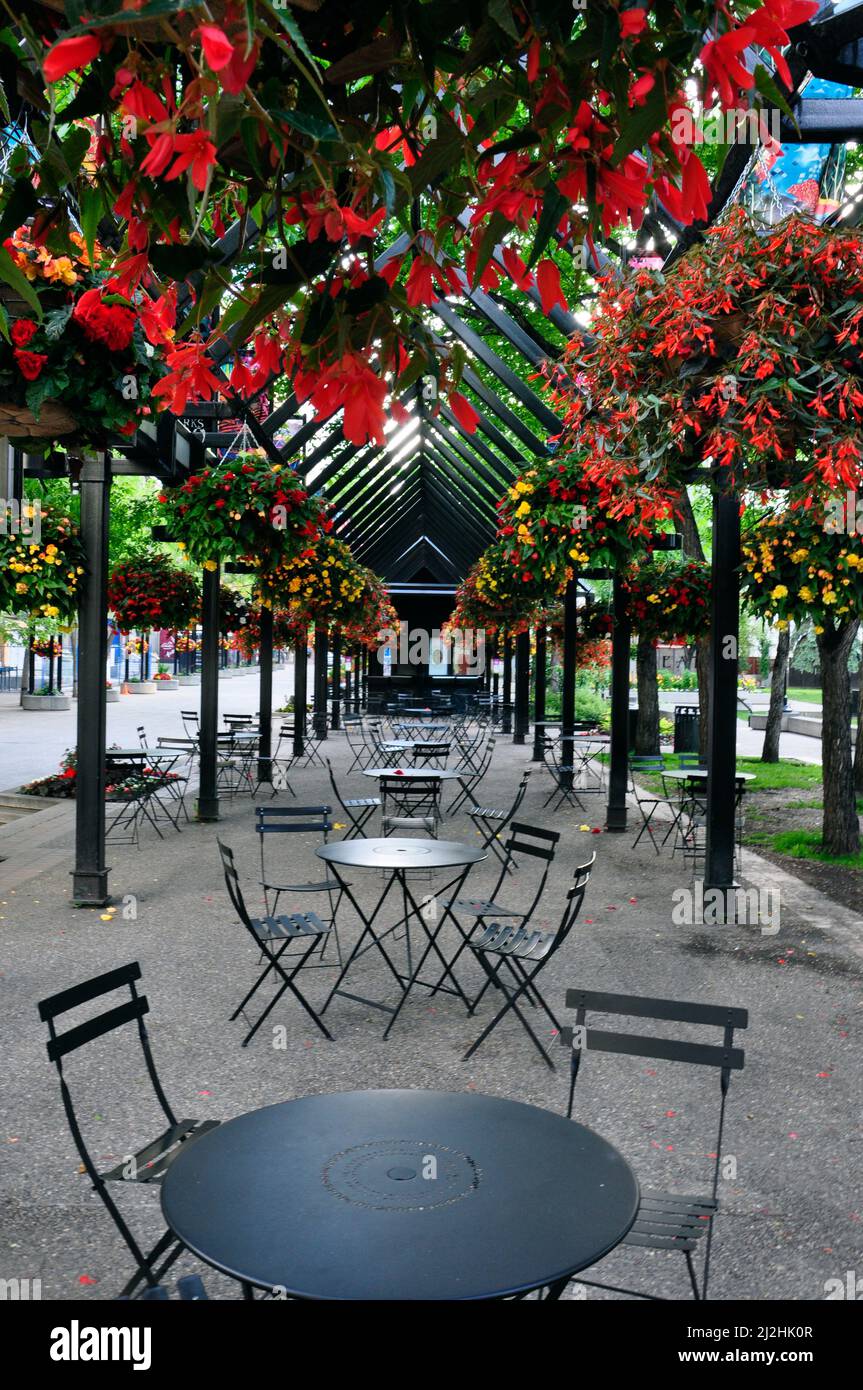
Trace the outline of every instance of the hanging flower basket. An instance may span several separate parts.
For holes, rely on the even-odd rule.
[[[190,477],[180,487],[167,490],[159,496],[170,532],[192,561],[209,569],[224,561],[245,561],[258,571],[262,581],[306,551],[310,552],[329,524],[320,501],[310,495],[295,471],[272,463],[261,450],[233,457]]]
[[[35,242],[29,228],[23,226],[3,246],[20,278],[30,286],[31,299],[7,286],[0,287],[0,323],[5,331],[0,337],[0,432],[16,441],[74,440],[84,445],[103,445],[110,435],[133,435],[140,419],[150,413],[150,391],[161,369],[155,345],[168,340],[149,297],[141,295],[139,304],[98,265],[108,258],[96,243],[92,265],[82,238],[72,231],[63,251]]]
[[[161,628],[173,631],[185,629],[197,612],[200,600],[198,586],[192,574],[173,565],[166,556],[156,554],[131,559],[114,567],[109,578],[108,593],[109,607],[121,632],[144,631]]]
[[[21,531],[16,535],[12,527],[0,532],[0,612],[24,613],[49,619],[72,620],[76,614],[80,589],[85,572],[85,556],[77,528],[68,516],[44,503],[29,502],[24,503]]]
[[[270,589],[282,603],[288,604],[298,624],[329,628],[362,616],[366,572],[355,560],[348,545],[325,534],[310,552],[299,555],[289,563],[283,564],[272,578]]]

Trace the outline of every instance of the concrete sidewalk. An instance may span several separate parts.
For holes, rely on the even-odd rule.
[[[286,995],[249,1049],[228,1016],[259,970],[255,950],[228,907],[216,850],[216,833],[235,849],[250,901],[258,908],[258,849],[249,797],[225,805],[219,826],[191,825],[161,841],[148,829],[142,849],[111,849],[111,886],[120,909],[111,915],[69,908],[69,832],[55,843],[68,857],[37,879],[0,897],[0,984],[5,1047],[0,1129],[3,1163],[0,1278],[42,1278],[43,1297],[112,1298],[130,1274],[129,1256],[79,1168],[35,1006],[46,995],[133,959],[142,964],[154,1053],[168,1097],[183,1115],[226,1117],[302,1094],[383,1086],[482,1091],[563,1111],[567,1084],[566,1059],[545,1023],[539,1030],[559,1065],[550,1072],[512,1015],[467,1064],[460,1060],[495,1008],[487,997],[474,1020],[452,996],[414,994],[386,1043],[380,1011],[342,998],[326,1014],[336,1041],[327,1043]],[[749,1009],[745,1071],[732,1077],[725,1143],[727,1164],[714,1251],[710,1296],[725,1299],[822,1299],[827,1281],[861,1267],[861,930],[850,914],[753,857],[747,860],[755,889],[781,888],[779,934],[763,934],[758,925],[710,928],[672,919],[681,894],[692,889],[690,871],[633,834],[606,835],[602,799],[585,796],[584,808],[548,814],[548,775],[535,765],[520,819],[560,830],[562,842],[535,925],[556,925],[575,866],[597,851],[597,863],[579,923],[542,978],[544,992],[562,1023],[564,990],[572,986],[731,1004]],[[718,1076],[706,1069],[587,1052],[579,1081],[575,1116],[616,1144],[646,1186],[685,1194],[708,1191],[719,1096]],[[139,1053],[132,1035],[87,1045],[66,1067],[98,1160],[107,1168],[159,1130]],[[689,1285],[681,1257],[624,1249],[612,1253],[595,1277],[685,1299]],[[507,805],[531,751],[503,741],[482,790],[483,803]],[[299,882],[320,873],[311,842],[274,836],[276,871]],[[138,1235],[155,1241],[161,1229],[156,1192],[129,1188],[118,1195]],[[385,1000],[390,992],[385,969],[372,952],[357,967],[356,991]],[[293,775],[300,804],[330,801],[328,784],[320,769]],[[326,744],[348,796],[374,791],[363,776],[344,777],[348,752],[341,736]],[[202,1271],[211,1296],[237,1298],[238,1288],[188,1256],[176,1269]],[[528,898],[533,872],[527,860],[501,891],[516,906]],[[353,886],[366,906],[383,886],[380,876],[359,872]],[[319,1005],[328,991],[332,970],[308,975],[304,986]],[[495,884],[494,868],[484,863],[473,872],[471,893],[486,894]],[[443,827],[448,838],[475,840],[472,822],[460,815]],[[477,965],[466,960],[458,973],[471,990],[481,981]],[[353,941],[358,927],[349,910],[341,918],[343,945]],[[287,1047],[279,1047],[275,1030],[284,1026]]]

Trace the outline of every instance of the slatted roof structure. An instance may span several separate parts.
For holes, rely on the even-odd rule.
[[[461,386],[480,416],[476,432],[468,433],[445,403],[426,400],[418,385],[402,400],[412,416],[410,425],[390,426],[386,443],[357,447],[344,440],[338,415],[322,426],[306,415],[290,391],[264,415],[228,391],[226,367],[233,351],[229,336],[212,355],[225,380],[227,404],[193,406],[181,421],[167,414],[140,431],[134,444],[116,451],[113,472],[150,474],[174,482],[189,470],[195,435],[214,451],[224,450],[227,437],[220,424],[230,416],[242,420],[250,444],[263,448],[275,463],[294,465],[312,490],[328,498],[336,513],[336,533],[349,542],[358,558],[394,582],[409,582],[417,576],[437,583],[456,583],[494,537],[496,503],[517,472],[552,451],[561,424],[528,378],[542,374],[544,366],[579,325],[573,315],[556,307],[547,318],[558,343],[534,327],[529,315],[511,313],[498,296],[471,287],[462,274],[461,293],[440,301],[431,309],[440,341],[460,344],[468,359]],[[783,143],[863,139],[863,97],[807,98],[804,90],[810,77],[823,77],[858,88],[863,86],[863,2],[837,10],[830,9],[793,31],[794,44],[788,55],[793,87],[782,90],[795,119],[781,118]],[[599,253],[620,263],[651,249],[673,262],[721,214],[745,173],[754,150],[744,131],[740,143],[732,145],[715,185],[707,223],[682,228],[654,201],[632,246],[626,247],[611,237]],[[211,250],[228,265],[240,246],[241,229],[235,224]],[[28,461],[28,472],[64,473],[65,458]],[[409,248],[411,238],[402,233],[378,260],[376,269]],[[863,215],[863,200],[842,208],[841,219],[855,224]],[[505,341],[517,355],[517,371],[494,348]],[[538,291],[512,289],[513,297],[539,303]],[[498,247],[492,257],[509,282]],[[583,249],[561,243],[564,250],[580,256]]]

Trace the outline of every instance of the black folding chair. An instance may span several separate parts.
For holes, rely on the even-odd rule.
[[[246,1047],[288,988],[327,1039],[332,1041],[332,1036],[295,982],[295,978],[331,928],[313,913],[299,913],[277,917],[251,918],[247,911],[231,849],[217,840],[230,900],[243,925],[249,932],[268,964],[231,1016],[230,1021],[234,1022],[272,972],[278,976],[281,983],[276,993],[244,1038],[242,1046]],[[300,953],[292,955],[293,965],[287,972],[282,964],[282,957],[293,943],[299,943]]]
[[[674,830],[676,818],[679,813],[672,805],[668,796],[658,796],[641,788],[636,780],[638,773],[656,776],[661,776],[665,768],[665,762],[663,756],[637,755],[631,758],[629,766],[632,792],[642,819],[642,825],[631,847],[635,848],[646,831],[658,855],[661,847],[657,842],[653,830],[652,821],[658,807],[663,806],[667,807],[672,817],[671,825],[666,831],[662,844],[667,840],[669,834]]]
[[[445,768],[450,754],[451,744],[447,742],[430,740],[426,742],[414,741],[413,748],[413,762],[414,766],[424,765],[439,768]]]
[[[175,814],[171,814],[170,808],[165,807],[166,815],[178,831],[180,814],[185,816],[187,824],[191,822],[185,802],[185,790],[188,784],[188,775],[173,772],[173,762],[168,770],[171,775],[165,775],[157,766],[154,770],[155,775],[161,776],[170,800],[176,804]],[[149,752],[153,752],[154,762],[158,763],[160,759],[161,741],[159,741],[156,751],[150,748],[144,726],[137,726],[137,732],[141,748]],[[182,756],[181,750],[172,750],[178,752],[174,762],[179,761]]]
[[[265,846],[268,836],[317,832],[325,845],[332,827],[330,806],[255,807],[256,829],[260,847],[261,881],[267,912],[275,914],[281,894],[327,894],[329,905],[329,924],[335,942],[339,965],[341,962],[341,950],[336,921],[336,916],[344,891],[338,881],[328,875],[324,880],[295,883],[275,883],[269,879],[265,861]],[[323,959],[328,938],[324,937],[321,943],[321,959],[312,965],[330,965]]]
[[[347,840],[354,838],[365,838],[365,826],[381,806],[381,801],[379,797],[344,798],[339,791],[334,776],[330,760],[326,759],[330,783],[334,796],[351,826],[343,838]]]
[[[564,803],[584,812],[584,806],[574,786],[576,772],[572,742],[562,737],[558,739],[544,738],[542,746],[544,763],[552,778],[554,785],[543,805],[544,810],[548,805],[556,794],[558,798],[551,810],[555,814]]]
[[[510,859],[507,851],[499,845],[500,836],[517,814],[525,795],[531,769],[524,772],[518,787],[515,798],[508,810],[474,805],[467,813],[483,837],[483,849],[491,849],[499,861],[505,865],[508,870],[511,866]]]
[[[494,736],[490,736],[478,764],[473,763],[473,754],[466,758],[464,768],[458,771],[458,783],[460,789],[448,808],[448,815],[456,814],[464,803],[474,800],[476,792],[488,771],[492,761],[496,740]]]
[[[401,777],[395,774],[380,776],[379,782],[382,806],[381,827],[383,837],[388,837],[395,830],[424,830],[435,839],[440,818],[440,779],[433,777]]]
[[[193,739],[198,744],[200,737],[200,724],[198,711],[194,710],[180,710],[181,718],[186,736]]]
[[[49,1025],[48,1058],[57,1066],[63,1104],[72,1137],[89,1178],[135,1260],[138,1270],[122,1291],[128,1297],[143,1282],[154,1288],[184,1248],[172,1231],[167,1230],[148,1253],[143,1252],[108,1190],[107,1184],[117,1182],[159,1183],[182,1146],[219,1125],[220,1120],[177,1120],[158,1078],[143,1017],[150,1011],[146,997],[137,993],[136,982],[142,977],[139,962],[133,962],[48,997],[38,1005],[40,1019]],[[106,1172],[100,1174],[89,1152],[80,1127],[64,1072],[63,1059],[81,1046],[135,1021],[146,1067],[158,1103],[169,1125],[159,1136]],[[55,1024],[60,1015],[126,987],[130,998],[58,1034]]]
[[[686,1196],[653,1191],[642,1192],[639,1213],[623,1244],[660,1251],[678,1251],[684,1255],[695,1300],[707,1299],[714,1219],[719,1209],[718,1189],[727,1096],[732,1071],[744,1069],[744,1049],[734,1046],[734,1030],[748,1028],[748,1010],[726,1006],[572,989],[566,992],[566,1007],[576,1010],[576,1026],[561,1029],[561,1043],[571,1048],[571,1072],[567,1116],[572,1117],[574,1093],[583,1053],[614,1053],[636,1057],[688,1063],[717,1068],[720,1078],[720,1100],[718,1130],[713,1148],[713,1179],[710,1196]],[[715,1027],[724,1030],[721,1045],[644,1035],[599,1030],[588,1023],[588,1012]],[[703,1278],[699,1288],[692,1256],[699,1239],[706,1234]],[[652,1300],[659,1296],[596,1282],[595,1286]],[[579,1283],[592,1283],[578,1275]]]
[[[176,1286],[180,1301],[209,1301],[209,1297],[200,1275],[186,1275],[177,1279]],[[163,1284],[147,1287],[141,1295],[141,1301],[170,1301],[171,1297],[170,1292]],[[117,1301],[124,1301],[127,1296],[122,1294]]]
[[[345,715],[343,719],[343,726],[349,750],[352,756],[352,760],[347,770],[348,776],[356,767],[361,770],[370,765],[373,751],[367,740],[361,715]]]
[[[556,1069],[550,1055],[530,1025],[518,1002],[524,996],[524,1001],[541,1009],[558,1033],[561,1027],[536,985],[536,978],[564,943],[578,916],[596,857],[595,852],[586,863],[576,868],[559,925],[555,931],[528,930],[526,925],[490,923],[480,938],[469,943],[472,952],[486,973],[488,979],[468,1012],[473,1015],[486,990],[491,986],[498,988],[506,995],[504,1004],[465,1054],[463,1060],[469,1059],[510,1011],[514,1012],[549,1068]],[[507,968],[509,976],[502,976],[503,967]]]
[[[512,821],[509,835],[503,847],[502,867],[492,892],[487,899],[458,899],[447,905],[456,913],[474,916],[479,923],[492,916],[514,918],[523,926],[530,920],[542,896],[560,837],[559,832]],[[507,876],[510,861],[516,852],[544,862],[537,882],[534,895],[528,907],[515,909],[498,903],[497,896]]]

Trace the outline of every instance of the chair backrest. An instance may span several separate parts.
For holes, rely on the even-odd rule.
[[[681,769],[690,768],[701,768],[703,765],[700,754],[693,752],[681,752],[676,755],[678,761],[678,765]]]
[[[339,805],[345,810],[344,800],[339,791],[335,779],[330,758],[326,758],[325,760],[331,787],[335,798]]]
[[[394,774],[389,776],[383,776],[379,779],[382,801],[385,806],[388,798],[397,797],[400,803],[409,810],[424,805],[437,804],[440,790],[440,780],[432,777],[405,778]]]
[[[181,718],[185,732],[190,736],[196,738],[199,736],[200,729],[199,716],[197,711],[193,710],[181,710]]]
[[[252,714],[231,714],[225,713],[223,716],[223,722],[230,726],[251,726],[255,720]]]
[[[569,933],[579,914],[597,856],[594,851],[589,859],[575,868],[572,885],[567,892],[563,913],[556,934],[556,945],[559,946]]]
[[[634,771],[657,772],[661,772],[665,770],[665,760],[663,755],[632,755],[629,761],[630,768]]]
[[[48,1058],[57,1066],[60,1075],[63,1103],[75,1142],[91,1178],[101,1187],[97,1171],[86,1149],[63,1071],[63,1059],[78,1048],[129,1023],[136,1023],[148,1073],[158,1101],[169,1123],[175,1125],[177,1121],[160,1083],[150,1049],[144,1018],[149,1011],[147,997],[137,993],[136,982],[141,979],[141,967],[137,961],[123,966],[66,989],[41,1001],[38,1006],[39,1018],[48,1024],[49,1038],[47,1045]],[[129,998],[62,1032],[58,1031],[57,1020],[70,1011],[119,990],[129,990]]]
[[[570,1115],[575,1084],[583,1053],[604,1052],[658,1060],[674,1061],[715,1068],[719,1071],[721,1096],[713,1179],[713,1198],[717,1194],[726,1099],[732,1071],[744,1069],[744,1049],[734,1046],[734,1030],[748,1028],[748,1010],[731,1006],[628,995],[575,988],[566,991],[566,1008],[577,1010],[575,1026],[561,1029],[561,1044],[571,1047]],[[721,1044],[596,1029],[587,1023],[590,1012],[616,1016],[721,1028],[724,1038]]]
[[[256,831],[260,837],[273,833],[297,833],[317,831],[323,835],[325,842],[332,825],[330,818],[332,809],[329,805],[312,805],[314,806],[255,807]]]
[[[509,854],[520,853],[545,860],[550,865],[554,858],[561,833],[541,827],[530,826],[524,823],[513,821],[510,826],[510,833],[504,848]]]
[[[144,726],[137,726],[137,732],[140,744],[143,749],[147,749],[148,745],[146,733]]]
[[[236,868],[232,849],[226,845],[217,836],[217,843],[224,873],[227,890],[232,904],[243,924],[249,930],[253,932],[251,921],[245,903]]]

